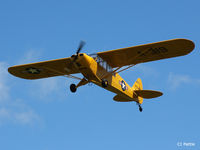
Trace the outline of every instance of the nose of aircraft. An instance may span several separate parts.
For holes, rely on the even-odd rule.
[[[79,55],[79,59],[78,57],[80,63],[86,65],[84,66],[88,66],[89,67],[92,62],[93,58],[84,53],[80,53]]]
[[[79,67],[84,67],[82,66],[89,67],[92,62],[93,58],[84,53],[80,53],[77,55],[72,55],[71,58],[74,63],[78,64]]]

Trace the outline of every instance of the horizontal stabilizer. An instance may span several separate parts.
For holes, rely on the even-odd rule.
[[[117,95],[113,97],[113,101],[114,100],[118,102],[129,102],[134,100],[131,100],[122,96],[118,95]]]
[[[158,91],[148,90],[135,90],[134,92],[139,96],[143,98],[149,99],[158,97],[163,95],[163,93]]]

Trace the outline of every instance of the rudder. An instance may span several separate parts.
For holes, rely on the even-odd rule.
[[[138,78],[134,84],[132,88],[132,89],[134,93],[134,95],[136,95],[138,99],[139,104],[142,104],[143,102],[143,98],[137,95],[134,91],[137,90],[143,90],[143,87],[142,82],[140,78]]]

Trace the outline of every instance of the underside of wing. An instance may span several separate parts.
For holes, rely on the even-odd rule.
[[[110,66],[114,68],[116,67],[120,67],[135,64],[164,59],[174,57],[185,55],[191,52],[194,48],[194,44],[192,41],[185,39],[175,39],[171,40],[164,41],[148,44],[131,47],[114,50],[113,50],[102,52],[97,53],[100,57],[106,61]]]
[[[70,58],[61,58],[63,59],[59,59],[53,60],[40,62],[28,64],[22,65],[13,66],[9,68],[8,67],[8,72],[15,76],[26,79],[35,79],[46,78],[56,76],[67,75],[72,74],[79,73],[79,72],[72,63]]]

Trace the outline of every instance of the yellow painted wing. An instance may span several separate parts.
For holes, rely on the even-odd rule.
[[[71,74],[79,73],[79,72],[72,63],[70,58],[61,58],[63,59],[59,59],[53,60],[40,62],[28,64],[13,66],[9,68],[8,67],[8,72],[15,76],[26,79],[35,79],[46,78],[56,76],[66,75]]]
[[[141,63],[158,60],[163,59],[180,56],[185,55],[191,52],[194,48],[194,44],[192,41],[185,39],[174,39],[172,40],[163,41],[149,44],[148,44],[131,47],[113,50],[102,52],[97,53],[100,57],[104,59],[110,66],[114,68],[116,67],[120,67],[128,65]]]

